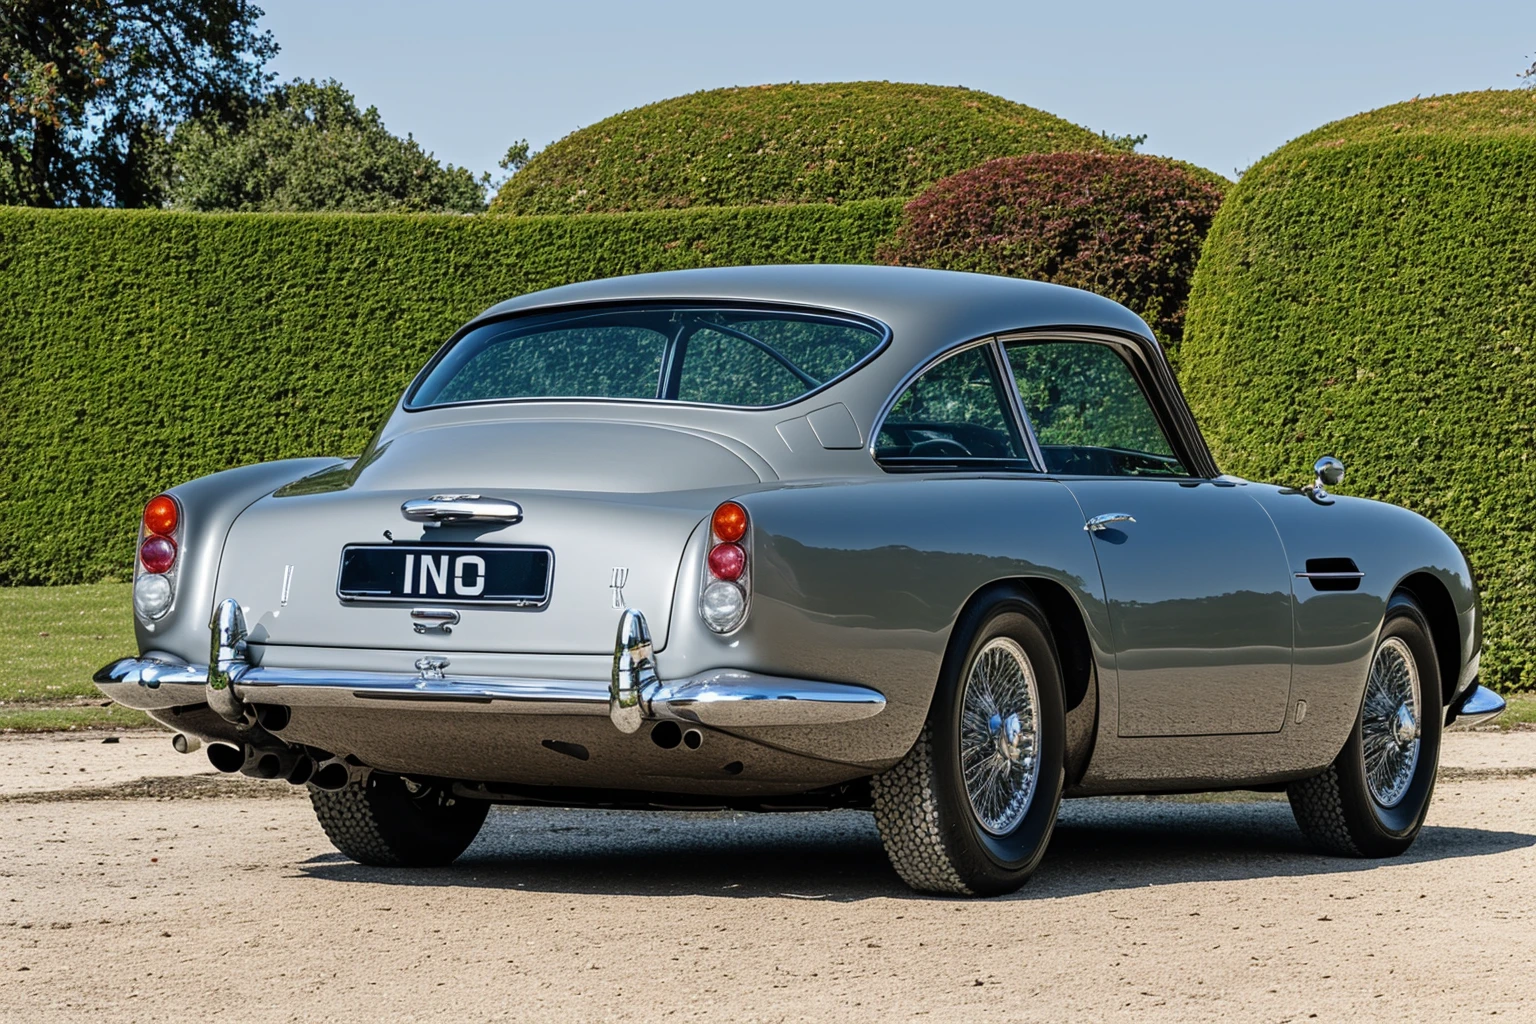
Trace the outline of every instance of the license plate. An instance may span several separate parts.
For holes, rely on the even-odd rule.
[[[477,603],[542,607],[549,599],[554,557],[549,548],[429,545],[348,545],[343,549],[337,591],[342,600]]]

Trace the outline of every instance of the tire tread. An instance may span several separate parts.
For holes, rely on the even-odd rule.
[[[925,723],[916,743],[901,762],[872,780],[875,821],[889,860],[901,879],[912,888],[924,892],[973,896],[973,890],[966,885],[945,843],[939,815],[930,726]]]
[[[1346,857],[1360,857],[1364,855],[1352,835],[1344,812],[1344,795],[1337,767],[1331,764],[1325,771],[1318,775],[1291,783],[1287,787],[1287,795],[1297,824],[1310,842],[1323,852]]]
[[[353,781],[340,790],[329,791],[310,786],[310,798],[317,818],[327,837],[338,851],[353,861],[369,866],[388,867],[405,866],[406,861],[391,845],[381,828],[369,799],[365,781]]]

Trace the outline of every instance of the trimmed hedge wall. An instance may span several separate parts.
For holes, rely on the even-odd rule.
[[[1181,379],[1222,467],[1255,478],[1302,482],[1318,454],[1337,454],[1350,469],[1342,492],[1398,502],[1434,519],[1467,550],[1482,587],[1485,613],[1484,682],[1508,689],[1536,686],[1536,534],[1530,522],[1536,496],[1536,197],[1536,92],[1492,91],[1416,100],[1326,126],[1282,148],[1244,173],[1214,222],[1193,283],[1181,361]]]
[[[430,353],[467,319],[496,301],[527,291],[602,276],[709,265],[778,262],[869,262],[900,219],[900,202],[879,201],[832,206],[772,207],[582,217],[472,218],[449,215],[200,215],[141,211],[0,209],[0,537],[0,585],[75,583],[127,575],[141,505],[162,487],[236,465],[285,457],[357,453]]]
[[[892,263],[1014,276],[1088,289],[1123,303],[1147,321],[1167,345],[1181,341],[1186,299],[1202,241],[1222,200],[1222,189],[1169,160],[1136,154],[1054,153],[996,159],[939,181],[908,204],[896,242],[881,254]]]
[[[881,82],[764,85],[697,92],[624,112],[575,132],[543,150],[505,184],[491,204],[492,212],[530,215],[722,206],[837,202],[877,198],[909,198],[936,180],[994,157],[1063,150],[1106,149],[1101,136],[1042,111],[992,95],[963,88]]]

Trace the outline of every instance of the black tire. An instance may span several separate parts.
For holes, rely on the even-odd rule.
[[[1027,881],[1042,859],[1054,827],[1062,792],[1065,730],[1063,690],[1059,657],[1045,616],[1029,597],[1019,593],[972,608],[957,626],[926,721],[914,747],[901,762],[872,781],[875,818],[887,854],[898,875],[915,890],[948,894],[986,896],[1012,893]],[[1035,679],[1039,719],[1038,773],[1027,809],[1015,826],[1001,835],[985,829],[968,795],[961,766],[961,716],[964,685],[978,656],[995,638],[1008,638],[1023,651]]]
[[[1399,594],[1390,602],[1370,665],[1375,666],[1386,646],[1409,650],[1419,679],[1419,749],[1413,770],[1402,797],[1386,807],[1371,791],[1365,761],[1365,700],[1349,737],[1333,764],[1319,775],[1290,784],[1286,790],[1296,821],[1305,835],[1319,850],[1342,856],[1377,858],[1396,856],[1407,850],[1419,833],[1429,808],[1437,771],[1443,720],[1441,679],[1433,639],[1422,611],[1410,596]]]
[[[310,797],[317,817],[328,838],[339,852],[360,864],[382,867],[427,867],[448,865],[474,841],[490,809],[486,801],[456,799],[440,786],[422,785],[414,794],[401,777],[375,772],[361,782],[353,781],[341,790],[329,791],[310,786]]]

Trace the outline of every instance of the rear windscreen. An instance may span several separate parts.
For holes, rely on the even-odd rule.
[[[731,406],[772,406],[794,401],[850,371],[882,345],[886,333],[873,325],[836,316],[759,310],[647,306],[588,313],[519,318],[483,325],[464,334],[432,363],[407,398],[407,407],[539,398],[657,399]]]

